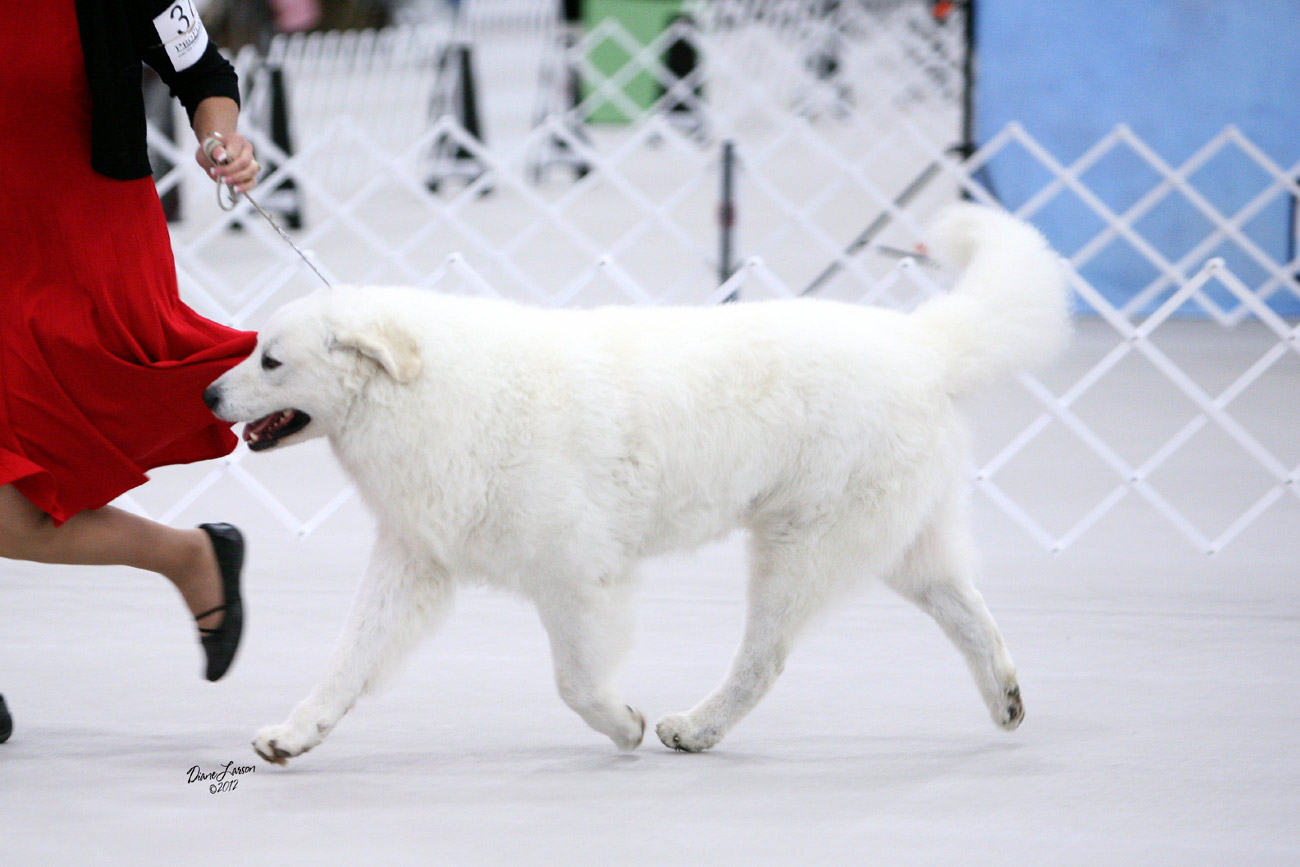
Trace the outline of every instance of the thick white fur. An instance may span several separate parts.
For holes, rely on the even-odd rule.
[[[485,582],[521,593],[535,604],[550,636],[559,694],[588,724],[628,750],[643,739],[645,717],[620,700],[613,681],[628,639],[628,598],[634,566],[641,558],[714,540],[740,527],[749,533],[750,575],[746,629],[730,672],[720,686],[691,710],[660,719],[657,735],[669,747],[695,752],[715,745],[769,690],[802,628],[844,589],[866,578],[878,578],[933,616],[965,656],[994,722],[1010,730],[1024,717],[1015,670],[994,622],[971,581],[973,555],[964,515],[966,435],[952,398],[1058,350],[1068,331],[1067,297],[1057,259],[1034,229],[1004,214],[969,205],[954,207],[937,225],[938,246],[967,267],[953,291],[908,314],[814,300],[762,302],[687,309],[625,308],[546,311],[494,300],[454,298],[408,288],[325,290],[280,309],[261,334],[256,353],[213,384],[208,397],[225,420],[248,421],[289,407],[308,412],[314,422],[283,442],[325,435],[378,521],[378,540],[355,606],[322,681],[283,723],[258,732],[254,749],[267,760],[280,763],[313,747],[445,612],[457,581]],[[264,369],[265,353],[281,364]]]

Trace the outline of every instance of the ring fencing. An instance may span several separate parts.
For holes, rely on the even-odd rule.
[[[993,424],[981,424],[972,476],[976,489],[1047,551],[1063,552],[1089,534],[1104,541],[1119,503],[1134,503],[1207,554],[1300,515],[1299,331],[1274,302],[1300,297],[1299,262],[1281,260],[1252,239],[1251,221],[1300,197],[1299,165],[1278,165],[1236,129],[1226,128],[1181,164],[1169,163],[1120,125],[1080,156],[1056,156],[1017,123],[968,146],[968,72],[962,3],[937,16],[930,4],[905,0],[847,3],[722,0],[693,7],[647,41],[614,16],[584,29],[564,24],[547,2],[468,5],[463,19],[417,21],[379,31],[276,37],[265,54],[247,48],[235,58],[246,89],[244,127],[268,170],[254,196],[294,230],[294,240],[333,283],[408,283],[450,292],[494,294],[542,305],[703,304],[805,295],[908,308],[946,284],[924,256],[925,222],[940,206],[961,196],[1006,207],[1029,221],[1066,201],[1089,216],[1083,239],[1063,248],[1078,311],[1076,343],[1062,362],[994,394]],[[272,309],[319,286],[319,279],[245,203],[225,213],[189,153],[153,124],[150,146],[172,168],[157,179],[160,191],[181,196],[172,235],[182,293],[197,311],[236,326],[256,329]],[[250,497],[296,534],[310,534],[355,500],[347,480],[308,446],[255,462],[243,447],[222,462],[161,470],[153,483],[122,498],[126,507],[170,522],[223,487]],[[1174,202],[1198,215],[1204,236],[1173,257],[1143,235],[1143,218]],[[1239,202],[1218,203],[1197,189],[1197,173],[1223,158],[1251,163],[1259,188]],[[1089,171],[1118,158],[1140,167],[1150,186],[1132,201],[1108,201],[1089,187]],[[1024,201],[1000,203],[990,179],[1012,154],[1042,181]],[[1117,300],[1105,261],[1118,250],[1144,263],[1150,277]],[[287,466],[297,483],[272,482]]]

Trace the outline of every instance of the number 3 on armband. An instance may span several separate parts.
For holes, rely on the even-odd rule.
[[[194,7],[193,0],[174,0],[163,12],[153,18],[153,24],[170,61],[177,72],[184,70],[195,63],[204,53],[208,45],[208,35]]]
[[[177,33],[179,34],[188,32],[194,19],[192,4],[188,2],[175,2],[168,8],[168,17],[177,24]]]

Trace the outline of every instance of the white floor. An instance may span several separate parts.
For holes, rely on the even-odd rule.
[[[218,685],[199,680],[200,652],[176,598],[160,582],[134,573],[4,564],[0,573],[0,685],[16,717],[16,734],[0,750],[0,858],[7,864],[353,864],[780,864],[903,863],[1143,864],[1300,863],[1300,656],[1300,614],[1293,541],[1269,529],[1217,558],[1204,558],[1179,539],[1147,535],[1127,549],[1112,535],[1050,559],[980,500],[975,502],[989,573],[981,584],[1020,667],[1028,721],[1012,735],[993,728],[955,651],[924,616],[880,590],[869,591],[816,630],[794,656],[773,693],[714,752],[674,754],[650,736],[636,753],[620,754],[561,705],[552,688],[544,635],[530,609],[507,597],[469,592],[443,633],[423,646],[387,691],[362,703],[320,748],[280,769],[259,762],[248,745],[255,728],[280,719],[311,685],[344,615],[369,542],[366,523],[345,509],[308,540],[294,541],[246,503],[232,502],[226,517],[243,520],[251,536],[248,635],[234,671]],[[638,641],[623,679],[626,696],[651,718],[691,706],[722,675],[739,632],[742,605],[739,538],[689,555],[655,562],[645,572]],[[257,768],[224,793],[186,780],[191,767],[216,771],[228,762]],[[1141,525],[1136,512],[1116,521]]]

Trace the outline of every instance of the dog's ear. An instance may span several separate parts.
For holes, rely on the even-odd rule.
[[[388,322],[372,322],[360,327],[346,326],[334,332],[334,342],[337,346],[354,350],[378,363],[393,379],[400,383],[410,382],[420,371],[421,363],[415,339],[397,324]]]

